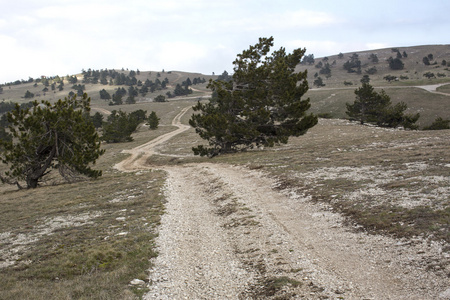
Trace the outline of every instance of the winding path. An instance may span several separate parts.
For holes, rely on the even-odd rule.
[[[143,168],[147,169],[146,165],[147,159],[155,153],[154,148],[159,145],[167,141],[173,137],[189,129],[190,126],[181,123],[181,117],[192,107],[189,106],[182,109],[175,117],[172,122],[172,125],[178,127],[178,129],[160,136],[144,144],[129,150],[123,150],[122,153],[126,153],[131,154],[129,157],[114,166],[117,169],[121,171],[128,172],[135,171]]]

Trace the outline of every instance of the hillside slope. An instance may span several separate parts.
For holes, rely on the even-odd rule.
[[[308,70],[308,79],[310,90],[306,96],[311,98],[312,112],[317,113],[327,113],[336,118],[345,118],[346,102],[353,102],[355,98],[354,91],[360,84],[361,77],[367,74],[367,70],[376,68],[376,73],[370,75],[370,84],[377,88],[385,90],[394,103],[402,101],[408,105],[408,113],[420,112],[421,116],[418,123],[422,127],[429,125],[438,117],[446,119],[450,118],[450,49],[450,45],[427,45],[422,46],[380,49],[350,53],[338,54],[323,58],[316,58],[313,64],[302,64],[297,67],[298,72]],[[159,95],[164,95],[168,92],[173,92],[177,84],[181,84],[188,79],[192,81],[196,78],[205,79],[206,82],[190,86],[193,92],[190,97],[200,97],[210,93],[206,86],[209,79],[217,79],[218,76],[176,71],[143,71],[134,77],[143,84],[147,80],[154,82],[158,80],[162,81],[167,78],[168,83],[166,88],[143,94],[139,93],[135,98],[137,103],[149,102]],[[3,91],[0,95],[1,101],[26,102],[36,99],[42,99],[53,101],[63,98],[70,92],[77,92],[64,76],[64,81],[64,89],[60,91],[56,89],[44,92],[45,87],[41,79],[15,84],[3,85]],[[104,89],[111,95],[120,87],[128,91],[131,86],[122,84],[114,85],[112,78],[108,77],[108,84],[84,82],[85,72],[75,75],[78,79],[77,84],[85,85],[85,90],[93,101],[93,106],[103,109],[117,109],[132,110],[131,106],[125,105],[109,107],[109,101],[101,100],[99,92]],[[350,73],[344,69],[344,64],[356,53],[361,65],[361,73],[354,72]],[[392,70],[387,61],[390,57],[394,58],[398,55],[396,51],[401,54],[404,66],[403,70]],[[329,78],[319,72],[327,62],[330,66],[331,75]],[[324,86],[319,88],[313,85],[317,75],[323,79]],[[440,84],[438,90],[418,88],[426,86]],[[423,61],[424,57],[429,57],[433,55],[429,65],[425,65]],[[27,91],[34,93],[34,97],[27,99],[23,98]],[[115,70],[127,76],[134,70]],[[388,74],[397,79],[389,82],[384,79]],[[435,77],[429,79],[423,76],[427,73],[433,73]],[[375,54],[379,61],[375,63],[370,60]],[[137,89],[143,88],[138,85],[133,86]],[[50,85],[55,79],[49,78]]]

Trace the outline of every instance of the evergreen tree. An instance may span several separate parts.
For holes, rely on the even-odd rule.
[[[450,129],[450,119],[444,119],[441,117],[437,117],[431,125],[424,127],[424,130],[439,130]]]
[[[92,122],[96,129],[102,127],[103,121],[103,115],[98,112],[96,112],[91,118]]]
[[[111,95],[104,89],[103,89],[99,91],[100,97],[102,99],[107,100],[111,99]]]
[[[347,109],[346,114],[353,120],[359,121],[361,124],[370,123],[385,127],[396,127],[401,126],[412,129],[417,129],[417,127],[414,123],[418,120],[420,114],[412,115],[405,115],[404,112],[407,108],[406,104],[402,102],[392,106],[390,98],[383,89],[380,93],[375,92],[373,87],[368,83],[363,82],[362,87],[355,90],[356,98],[353,104],[346,103]]]
[[[279,143],[287,143],[290,136],[300,136],[317,123],[317,117],[311,114],[306,116],[306,112],[310,107],[309,99],[300,100],[308,89],[307,76],[306,72],[296,72],[295,68],[300,62],[305,50],[301,49],[294,50],[292,54],[286,54],[284,47],[269,56],[270,49],[273,45],[273,38],[260,38],[258,43],[239,54],[234,62],[234,73],[231,81],[210,81],[208,86],[212,91],[217,93],[217,98],[207,103],[198,102],[193,111],[200,112],[192,116],[189,122],[200,136],[209,142],[209,148],[202,145],[193,148],[194,154],[213,156],[224,153],[244,150],[261,145],[269,147]]]
[[[21,182],[25,180],[27,188],[36,188],[39,182],[53,169],[57,169],[63,178],[67,180],[77,179],[82,175],[94,178],[101,176],[101,171],[92,170],[88,165],[96,160],[104,151],[100,149],[99,139],[91,120],[88,116],[90,109],[90,100],[85,93],[81,99],[74,97],[58,100],[53,106],[49,101],[33,102],[33,108],[21,109],[17,104],[14,111],[8,113],[9,128],[14,138],[12,141],[1,141],[4,151],[0,154],[2,162],[9,165],[9,171],[0,176],[3,183],[15,184],[21,189]]]
[[[130,136],[137,128],[140,122],[136,117],[120,110],[119,111],[113,110],[111,114],[107,117],[107,121],[103,124],[103,136],[100,138],[108,143],[128,142],[134,139]]]
[[[154,111],[152,111],[149,116],[147,125],[148,124],[150,129],[154,130],[158,128],[159,124],[160,118],[159,119]]]
[[[404,64],[399,57],[395,58],[390,57],[388,60],[389,66],[392,70],[402,70],[404,68]]]
[[[27,90],[24,96],[25,99],[33,98],[34,96],[33,92],[32,94],[29,90]]]

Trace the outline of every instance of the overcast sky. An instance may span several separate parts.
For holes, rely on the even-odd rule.
[[[259,37],[274,37],[276,50],[284,46],[289,53],[296,48],[306,48],[308,53],[317,57],[362,50],[432,44],[449,44],[450,18],[450,0],[409,1],[361,0],[356,1],[340,0],[273,0],[269,1],[263,0],[119,0],[0,0],[0,56],[1,60],[0,83],[23,79],[80,73],[82,69],[100,69],[125,68],[144,71],[176,70],[209,74],[213,72],[219,74],[226,70],[232,73],[232,62],[238,54],[257,42]]]

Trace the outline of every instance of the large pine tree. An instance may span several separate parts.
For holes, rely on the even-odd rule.
[[[309,98],[302,101],[301,97],[308,91],[307,72],[295,72],[295,67],[299,64],[304,53],[305,49],[297,49],[288,55],[283,47],[269,54],[274,39],[270,38],[260,38],[258,43],[239,54],[234,62],[234,73],[230,81],[210,81],[208,86],[216,97],[207,103],[198,103],[193,110],[200,113],[193,115],[189,122],[200,136],[209,142],[209,147],[202,145],[193,148],[194,154],[213,156],[224,153],[239,151],[261,145],[271,147],[278,143],[287,143],[290,136],[300,136],[317,123],[317,116],[305,113],[310,107]]]
[[[21,182],[25,181],[27,188],[36,188],[41,180],[53,169],[57,169],[66,180],[78,178],[82,175],[95,178],[101,175],[101,171],[94,170],[89,167],[104,151],[100,149],[100,141],[89,115],[90,107],[90,100],[85,93],[80,99],[75,96],[58,101],[53,105],[47,101],[34,102],[32,108],[21,109],[17,104],[14,111],[8,113],[9,128],[13,136],[12,140],[0,140],[3,150],[0,154],[1,161],[9,166],[9,170],[4,175],[0,175],[0,179],[4,182],[18,185],[22,187]]]

